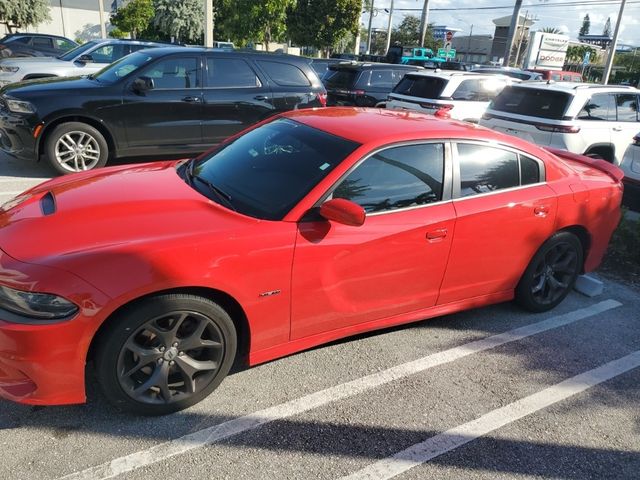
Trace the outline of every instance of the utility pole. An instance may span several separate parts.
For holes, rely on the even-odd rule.
[[[420,47],[424,47],[426,33],[428,25],[429,7],[429,0],[425,0],[424,3],[421,17],[420,32]]]
[[[362,14],[364,11],[364,0],[362,0],[361,8],[361,12],[358,18],[357,32],[356,35],[354,48],[354,52],[355,56],[360,54],[361,32],[361,18]]]
[[[608,55],[602,81],[602,85],[607,85],[610,75],[612,68],[613,62],[615,55],[616,48],[619,32],[623,16],[624,8],[627,0],[622,0],[619,13],[614,32],[613,40],[611,44],[611,49]]]
[[[386,44],[385,55],[387,55],[389,51],[391,40],[392,24],[392,20],[394,5],[394,0],[391,0],[391,4],[390,5],[388,21],[387,30],[387,35]]]
[[[107,37],[106,29],[106,25],[104,19],[104,9],[103,0],[98,0],[99,16],[100,24],[101,38],[104,38],[103,39]]]
[[[524,39],[524,35],[526,30],[526,26],[528,19],[528,11],[525,12],[525,17],[523,27],[521,28],[516,52],[515,61],[514,67],[519,68],[519,60],[521,48]]]
[[[471,46],[471,42],[473,30],[473,24],[471,24],[470,27],[469,37],[468,40],[467,51],[465,57],[465,61],[467,62],[469,61]]]
[[[205,12],[205,31],[204,33],[205,47],[209,48],[213,47],[213,0],[205,0],[204,4]]]
[[[365,53],[368,55],[371,51],[372,31],[372,23],[374,12],[374,6],[375,0],[371,0],[371,4],[368,24],[367,41],[367,48]]]
[[[522,4],[522,0],[516,0],[512,16],[507,39],[506,40],[506,44],[505,51],[503,59],[503,66],[509,66],[510,55],[513,47],[514,40],[519,22],[520,11]]]

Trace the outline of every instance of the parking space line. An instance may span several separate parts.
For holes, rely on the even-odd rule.
[[[485,414],[477,419],[451,429],[412,446],[392,456],[372,464],[357,472],[342,478],[342,480],[388,480],[430,460],[464,445],[480,437],[522,418],[570,397],[640,366],[640,351],[636,351],[628,355],[573,377],[543,390]]]
[[[154,446],[75,473],[64,476],[60,480],[103,480],[147,466],[187,452],[257,428],[268,423],[306,412],[336,401],[348,398],[389,383],[459,359],[573,323],[621,306],[620,302],[610,299],[587,307],[541,321],[443,351],[341,384],[210,427]]]

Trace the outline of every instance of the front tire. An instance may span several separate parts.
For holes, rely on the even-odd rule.
[[[48,135],[45,140],[44,150],[47,162],[59,173],[64,175],[103,167],[107,162],[109,156],[108,145],[103,135],[96,128],[81,122],[67,122],[56,126]]]
[[[524,273],[516,289],[515,295],[516,301],[524,308],[533,312],[544,312],[552,309],[564,300],[573,287],[583,264],[583,251],[582,244],[576,236],[569,232],[558,232],[548,239],[540,248],[531,261]]]
[[[237,346],[237,336],[233,322],[225,310],[211,300],[191,295],[173,294],[148,298],[124,310],[107,327],[99,342],[96,357],[96,372],[99,383],[107,399],[120,410],[142,415],[164,415],[184,409],[199,402],[215,390],[227,374],[235,358]]]

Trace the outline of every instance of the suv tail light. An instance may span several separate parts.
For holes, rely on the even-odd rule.
[[[347,93],[351,95],[365,95],[366,93],[366,91],[364,90],[359,89],[355,90],[349,90]]]
[[[327,93],[317,93],[317,99],[320,103],[322,107],[326,107],[327,105]]]
[[[580,131],[580,127],[576,126],[556,126],[544,124],[535,124],[536,128],[541,131],[559,133],[577,133]]]
[[[443,110],[448,111],[454,108],[454,105],[448,104],[439,104],[433,103],[426,102],[418,104],[423,108],[439,110]]]

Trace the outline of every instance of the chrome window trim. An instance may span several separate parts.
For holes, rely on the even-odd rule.
[[[313,208],[319,207],[326,201],[332,198],[332,194],[339,185],[357,168],[368,159],[383,151],[393,148],[406,146],[410,146],[430,144],[442,144],[444,148],[443,155],[443,176],[442,199],[439,201],[426,204],[370,213],[366,213],[366,217],[383,215],[429,207],[449,202],[452,200],[452,166],[451,143],[449,139],[430,139],[428,140],[419,140],[405,141],[388,144],[375,149],[369,152],[350,167],[320,198],[314,205]]]
[[[516,148],[512,147],[493,141],[485,141],[474,139],[451,139],[451,150],[452,156],[453,176],[452,199],[455,201],[471,199],[493,194],[512,191],[539,185],[546,184],[546,167],[544,162],[532,154],[523,152]],[[457,147],[458,143],[470,144],[499,149],[511,152],[515,154],[518,162],[518,167],[519,181],[520,185],[464,197],[460,197],[460,190],[461,184],[459,155]],[[532,184],[522,185],[522,170],[520,158],[521,154],[537,162],[539,167],[540,181]]]

